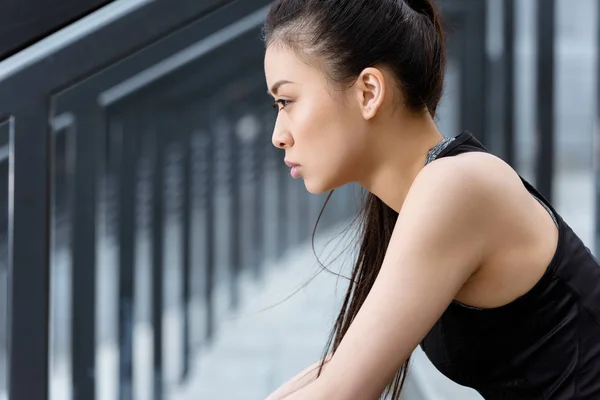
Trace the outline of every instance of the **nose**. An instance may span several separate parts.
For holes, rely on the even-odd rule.
[[[276,122],[274,130],[272,136],[272,144],[276,147],[280,149],[286,149],[292,147],[294,143],[293,138],[289,131],[282,126],[279,119]]]

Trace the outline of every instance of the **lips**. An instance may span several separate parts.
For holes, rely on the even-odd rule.
[[[289,167],[291,168],[290,174],[292,177],[292,178],[296,179],[300,177],[300,168],[301,168],[299,164],[294,163],[287,160],[285,160],[285,164]]]

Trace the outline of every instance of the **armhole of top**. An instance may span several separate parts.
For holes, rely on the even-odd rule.
[[[539,198],[534,194],[532,193],[530,193],[546,210],[550,215],[556,226],[559,227],[559,224],[557,219],[553,211]]]

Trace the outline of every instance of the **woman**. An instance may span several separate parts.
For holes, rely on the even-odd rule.
[[[283,150],[293,178],[302,178],[309,193],[322,193],[355,181],[370,192],[365,207],[361,247],[347,294],[335,326],[323,361],[308,369],[273,393],[268,399],[305,400],[371,400],[387,394],[398,400],[412,350],[420,344],[437,369],[458,383],[476,389],[485,399],[600,399],[600,267],[584,245],[547,201],[503,161],[488,153],[469,132],[445,140],[432,120],[442,92],[445,56],[444,34],[432,0],[275,0],[264,29],[266,42],[265,71],[267,84],[278,109],[272,144]]]

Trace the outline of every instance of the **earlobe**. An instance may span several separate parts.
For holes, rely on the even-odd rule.
[[[385,82],[384,77],[380,70],[376,68],[370,67],[364,70],[360,75],[357,82],[357,87],[361,111],[365,120],[369,120],[375,117],[381,108],[385,95]]]

